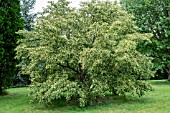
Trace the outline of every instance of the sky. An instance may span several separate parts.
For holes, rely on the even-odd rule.
[[[46,2],[50,0],[36,0],[35,8],[34,8],[33,12],[37,12],[42,11],[42,8],[47,6],[49,4]],[[88,1],[90,0],[66,0],[71,2],[71,6],[74,7],[79,7],[79,5],[80,1]],[[54,0],[52,1],[56,1],[58,0]]]
[[[36,0],[36,4],[35,4],[35,7],[33,11],[34,13],[42,11],[42,8],[45,7],[49,4],[46,2],[50,0]],[[71,5],[72,7],[79,7],[79,3],[80,3],[80,1],[90,1],[90,0],[66,0],[71,2]],[[57,1],[57,0],[53,0],[53,1]],[[51,0],[50,1],[51,1]]]

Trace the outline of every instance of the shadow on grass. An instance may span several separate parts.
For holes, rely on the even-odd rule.
[[[156,80],[152,81],[151,79],[150,83],[153,85],[170,85],[170,81],[166,80]]]
[[[146,105],[154,103],[154,100],[150,98],[144,97],[140,97],[128,95],[128,96],[124,97],[126,96],[108,96],[104,98],[100,98],[95,104],[89,105],[85,107],[79,107],[78,103],[74,102],[76,101],[67,102],[65,101],[67,100],[63,99],[53,101],[53,103],[49,106],[42,106],[37,109],[42,110],[50,110],[55,111],[55,110],[64,112],[69,111],[75,112],[82,111],[89,111],[103,108],[108,107],[115,107],[113,108],[122,107],[120,106],[124,105],[126,106],[127,104],[134,105],[132,104],[144,105],[144,104]]]

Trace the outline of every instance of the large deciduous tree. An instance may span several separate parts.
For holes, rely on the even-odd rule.
[[[23,22],[21,18],[20,11],[20,1],[18,0],[12,1],[14,0],[0,0],[0,45],[0,52],[1,50],[0,57],[0,94],[2,94],[3,90],[12,84],[11,80],[14,75],[16,75],[16,68],[15,68],[17,61],[16,63],[16,59],[14,59],[15,55],[14,49],[15,49],[17,45],[16,42],[18,41],[16,40],[20,38],[19,34],[14,33],[23,28]]]
[[[34,27],[34,31],[20,31],[19,33],[27,38],[20,40],[20,45],[16,48],[17,52],[16,58],[23,59],[23,61],[19,64],[22,65],[22,72],[25,73],[30,74],[32,82],[30,88],[30,92],[33,101],[37,100],[43,103],[49,103],[53,100],[62,98],[63,96],[67,101],[74,99],[80,102],[80,107],[92,102],[100,97],[104,97],[108,92],[112,94],[123,95],[127,92],[141,96],[144,92],[152,89],[152,87],[143,80],[148,79],[155,74],[150,70],[152,67],[151,58],[144,55],[137,51],[136,48],[137,43],[144,41],[148,41],[152,34],[141,34],[137,32],[137,28],[134,21],[132,21],[133,16],[124,11],[120,6],[108,1],[106,2],[99,2],[95,0],[82,3],[80,9],[75,9],[69,6],[69,2],[62,0],[58,0],[57,4],[51,1],[49,6],[43,11],[42,16],[37,19],[37,23]],[[29,58],[29,62],[24,62],[25,58]],[[28,52],[28,55],[24,54]]]
[[[124,3],[126,10],[133,14],[135,17],[136,22],[139,28],[141,33],[145,33],[150,32],[154,34],[154,35],[151,40],[152,40],[152,43],[149,43],[149,44],[146,42],[140,45],[140,51],[144,52],[146,55],[154,57],[153,61],[155,65],[154,68],[157,72],[160,71],[164,73],[167,73],[168,77],[168,80],[170,80],[170,0],[126,0],[122,0],[123,4]]]

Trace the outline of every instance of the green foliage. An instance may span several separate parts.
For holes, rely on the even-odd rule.
[[[0,95],[4,89],[11,85],[11,81],[12,77],[16,74],[16,70],[15,66],[17,62],[18,61],[14,59],[15,55],[14,49],[16,48],[17,44],[16,45],[17,39],[21,38],[18,34],[14,33],[23,28],[22,24],[22,20],[20,14],[20,5],[19,0],[15,0],[15,2],[12,0],[7,0],[5,1],[1,1],[0,4],[0,41]]]
[[[36,0],[23,0],[19,1],[21,2],[21,15],[24,19],[24,29],[28,30],[28,31],[32,30],[31,23],[34,23],[34,19],[36,18],[37,14],[31,13],[32,8],[33,9],[36,2]]]
[[[64,0],[60,0],[56,3],[52,2],[48,6],[37,20],[37,23],[34,27],[34,31],[22,31],[18,32],[27,38],[19,41],[20,45],[16,48],[17,52],[16,58],[23,59],[21,63],[23,73],[30,74],[32,83],[30,87],[30,92],[33,101],[37,101],[41,103],[50,103],[56,99],[66,98],[67,101],[74,100],[79,101],[81,107],[94,102],[100,97],[103,97],[109,93],[119,95],[123,95],[127,92],[141,96],[143,95],[145,91],[152,90],[151,86],[143,81],[144,79],[148,79],[155,74],[149,69],[152,68],[151,58],[144,55],[137,51],[136,48],[137,43],[144,41],[148,41],[152,34],[141,34],[137,32],[137,28],[132,20],[133,17],[125,11],[119,6],[111,2],[99,2],[94,0],[90,2],[83,2],[80,9],[75,9],[69,6],[69,2]],[[23,61],[29,57],[29,62],[25,62]]]
[[[139,1],[133,0],[122,0],[123,4],[124,3],[126,10],[133,14],[135,17],[135,19],[139,28],[140,28],[140,32],[145,33],[146,33],[150,32],[154,34],[153,38],[151,39],[152,43],[146,43],[148,42],[141,43],[140,47],[140,51],[144,53],[148,56],[150,56],[154,57],[153,61],[155,65],[154,64],[154,68],[157,72],[160,71],[163,73],[166,69],[166,71],[169,76],[169,81],[170,79],[170,24],[169,26],[170,20],[170,0],[137,0]]]
[[[33,29],[31,25],[31,24],[35,23],[35,18],[38,16],[36,15],[38,14],[32,13],[34,6],[36,2],[36,0],[20,0],[21,16],[24,20],[24,29],[28,31],[34,30]],[[22,73],[18,72],[17,77],[16,75],[13,79],[13,83],[14,87],[22,87],[30,84],[30,76],[25,74],[20,74]],[[24,61],[27,62],[30,60],[28,59],[24,59]],[[19,59],[22,60],[23,60],[23,59]],[[19,68],[21,68],[20,66]]]

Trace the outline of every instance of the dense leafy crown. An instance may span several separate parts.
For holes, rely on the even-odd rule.
[[[64,97],[68,100],[76,99],[80,102],[80,106],[83,106],[96,99],[105,96],[108,92],[114,94],[125,94],[125,92],[129,92],[133,94],[137,93],[140,97],[146,91],[151,90],[151,86],[140,80],[147,79],[154,75],[150,68],[152,67],[151,58],[147,57],[136,51],[136,47],[137,43],[144,40],[148,41],[152,34],[140,34],[136,32],[137,28],[132,20],[132,15],[130,15],[119,6],[114,3],[108,1],[104,2],[93,0],[90,2],[85,2],[81,3],[81,8],[75,9],[69,6],[69,2],[62,0],[58,0],[57,4],[51,1],[49,7],[43,10],[42,16],[37,19],[37,23],[34,27],[34,31],[29,32],[27,31],[22,31],[18,32],[26,37],[26,38],[20,41],[20,44],[17,48],[17,58],[22,58],[23,62],[20,63],[23,72],[31,75],[32,84],[30,89],[33,100],[38,100],[39,102],[48,103],[53,101],[51,100],[59,99]],[[24,59],[28,59],[29,57],[29,61],[25,62]],[[24,54],[28,52],[28,56]]]
[[[136,22],[139,28],[140,28],[140,32],[145,33],[149,32],[153,33],[154,36],[151,39],[152,43],[149,43],[149,44],[146,42],[141,45],[140,51],[141,51],[146,54],[146,55],[151,56],[154,58],[153,61],[155,65],[154,64],[154,69],[158,72],[161,70],[163,73],[166,70],[169,75],[169,81],[170,79],[170,0],[121,0],[124,5],[126,10],[133,14],[135,17]]]

